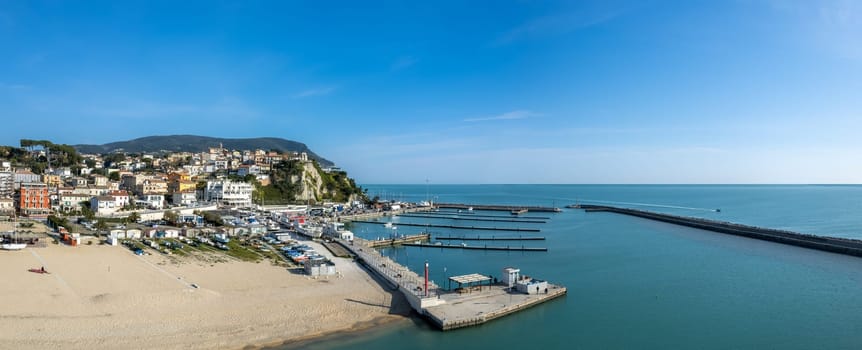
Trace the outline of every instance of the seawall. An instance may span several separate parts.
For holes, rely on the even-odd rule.
[[[596,205],[580,205],[579,208],[589,212],[609,212],[632,216],[710,231],[746,237],[830,252],[835,253],[862,257],[862,240],[804,234],[790,231],[780,230],[712,220],[699,218],[679,216],[642,210]]]

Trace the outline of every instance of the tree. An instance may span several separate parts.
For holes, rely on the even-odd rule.
[[[140,214],[137,213],[137,212],[133,212],[128,216],[126,218],[127,223],[135,223],[139,221],[141,219]]]
[[[176,225],[179,219],[179,214],[175,211],[168,211],[164,213],[164,215],[163,219],[175,225]]]
[[[84,217],[89,221],[91,221],[95,218],[95,214],[90,208],[90,202],[86,201],[82,201],[84,202],[81,202],[81,212]]]
[[[108,229],[108,225],[106,221],[104,220],[98,220],[94,227],[95,227],[97,231],[104,231]]]
[[[109,180],[114,181],[119,181],[120,179],[120,175],[118,171],[113,171],[115,172],[110,172],[108,175]]]

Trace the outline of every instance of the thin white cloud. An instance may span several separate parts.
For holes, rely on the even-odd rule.
[[[498,115],[494,116],[486,117],[468,118],[463,120],[466,122],[478,122],[487,121],[510,120],[525,119],[534,117],[541,116],[541,114],[528,110],[515,110]]]
[[[503,33],[494,39],[489,46],[503,46],[521,40],[537,36],[548,35],[558,35],[607,22],[621,15],[625,11],[616,11],[597,14],[567,13],[544,16],[531,19]]]
[[[408,68],[418,62],[418,59],[411,56],[403,56],[395,60],[390,67],[390,71],[397,71]]]
[[[293,95],[293,98],[304,98],[316,96],[322,96],[327,95],[335,91],[337,89],[334,87],[324,87],[320,88],[314,88],[305,90]]]
[[[0,89],[5,90],[27,90],[31,88],[29,85],[0,82]]]
[[[775,1],[769,2],[773,9],[779,13],[789,17],[794,26],[789,32],[794,36],[794,41],[799,41],[801,37],[807,45],[827,50],[844,57],[856,59],[862,58],[862,46],[859,39],[862,34],[862,2],[853,0],[792,1]]]

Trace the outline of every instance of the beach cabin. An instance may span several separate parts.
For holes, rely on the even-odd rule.
[[[143,236],[147,238],[155,238],[159,236],[160,231],[156,229],[152,228],[148,229],[145,229],[143,232]]]
[[[116,238],[122,239],[126,238],[126,231],[121,229],[115,229],[110,231],[109,236],[112,236]]]
[[[318,259],[308,259],[303,262],[305,273],[310,276],[326,276],[335,275],[336,271],[335,264],[330,261],[326,260]]]
[[[200,230],[195,228],[185,228],[181,230],[181,235],[185,237],[193,238],[197,236],[200,232]]]
[[[140,239],[142,236],[142,231],[138,229],[127,229],[126,232],[125,237],[129,239]]]
[[[179,236],[179,230],[175,229],[168,229],[164,231],[164,238],[178,238]]]
[[[107,238],[106,243],[110,246],[117,246],[119,242],[119,238],[118,238],[117,234],[112,231],[112,232]],[[122,233],[125,234],[125,232]]]

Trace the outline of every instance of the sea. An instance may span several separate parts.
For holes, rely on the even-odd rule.
[[[416,316],[360,333],[338,334],[309,342],[285,345],[284,349],[770,349],[862,349],[862,258],[847,256],[694,229],[610,213],[589,213],[575,209],[564,209],[559,213],[526,213],[523,217],[549,217],[546,223],[473,222],[409,217],[393,217],[395,230],[376,224],[353,224],[351,230],[360,237],[373,238],[419,233],[423,228],[397,225],[411,222],[449,225],[539,228],[539,233],[430,229],[433,236],[542,236],[547,240],[507,244],[549,248],[548,252],[516,252],[404,247],[383,249],[383,253],[421,274],[427,260],[431,278],[442,287],[449,276],[473,273],[500,276],[504,267],[519,267],[524,274],[568,287],[568,296],[474,327],[441,333]],[[531,205],[562,207],[569,204],[606,204],[794,231],[811,234],[862,239],[862,186],[840,185],[421,185],[366,185],[368,193],[382,198],[416,202],[427,200],[448,203]],[[474,210],[474,215],[506,215],[510,213]]]

